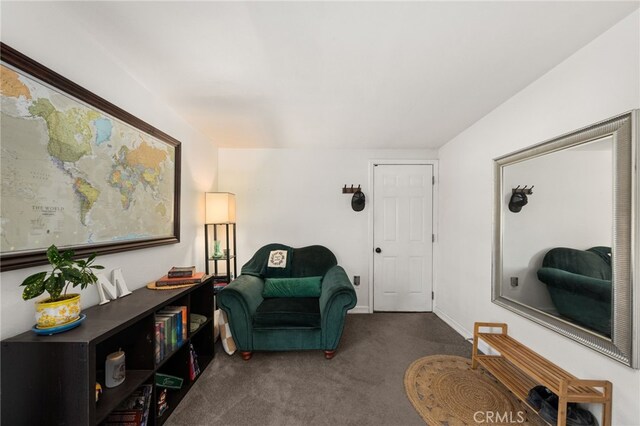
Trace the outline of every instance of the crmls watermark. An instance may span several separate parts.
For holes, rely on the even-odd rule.
[[[479,424],[523,424],[526,420],[526,412],[522,411],[512,412],[511,411],[507,412],[478,411],[474,413],[474,421]]]

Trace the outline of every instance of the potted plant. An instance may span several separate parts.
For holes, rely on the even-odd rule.
[[[80,314],[80,294],[75,293],[67,294],[70,283],[74,288],[80,285],[81,289],[85,289],[88,285],[96,283],[98,279],[93,270],[105,269],[101,265],[92,265],[96,257],[95,253],[91,255],[85,260],[73,260],[74,252],[70,250],[60,253],[56,245],[51,245],[47,250],[46,254],[52,270],[48,272],[39,272],[26,278],[21,285],[25,287],[22,296],[23,300],[28,300],[39,296],[46,291],[50,296],[46,299],[36,302],[36,327],[41,328],[47,328],[62,325],[77,320]]]

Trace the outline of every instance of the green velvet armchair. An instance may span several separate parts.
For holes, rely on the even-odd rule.
[[[317,245],[301,248],[294,248],[281,244],[268,244],[258,250],[242,268],[241,274],[218,294],[218,303],[227,315],[232,335],[243,359],[249,360],[254,351],[322,350],[328,360],[334,356],[342,334],[347,311],[356,305],[356,293],[343,268],[339,266],[333,253],[325,247]]]
[[[577,323],[607,336],[611,335],[612,272],[611,265],[611,251],[610,247],[597,246],[586,250],[581,250],[560,247],[552,249],[545,255],[542,266],[537,273],[539,280],[546,284],[552,300],[556,308],[561,315]]]

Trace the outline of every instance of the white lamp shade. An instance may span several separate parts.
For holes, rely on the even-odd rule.
[[[236,209],[235,194],[224,192],[214,192],[210,193],[205,193],[205,224],[220,223],[235,223],[236,219]]]

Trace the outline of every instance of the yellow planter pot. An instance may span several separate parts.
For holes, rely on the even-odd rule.
[[[38,328],[54,327],[68,323],[78,319],[81,311],[80,298],[80,294],[70,294],[64,299],[52,302],[48,302],[49,298],[36,303],[36,312],[35,316],[36,320],[36,324]]]

